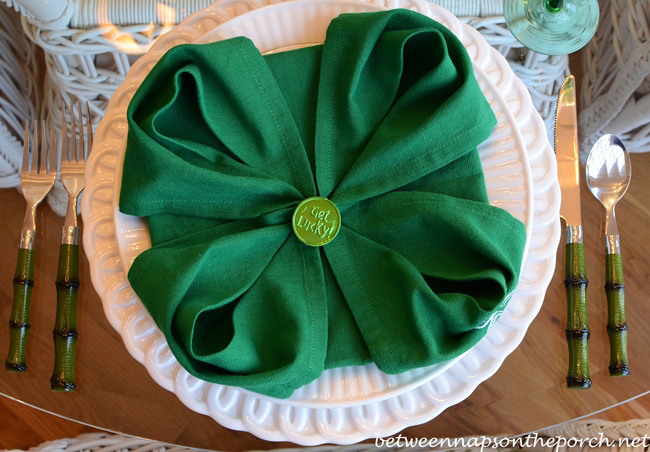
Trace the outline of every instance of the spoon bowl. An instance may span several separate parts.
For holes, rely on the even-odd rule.
[[[593,195],[600,201],[606,211],[606,235],[613,235],[618,234],[614,210],[616,204],[623,196],[627,190],[631,179],[631,164],[629,155],[621,141],[615,135],[604,135],[594,145],[589,154],[586,166],[586,177],[588,186]]]

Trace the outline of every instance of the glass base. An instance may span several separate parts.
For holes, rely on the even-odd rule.
[[[597,0],[504,0],[504,15],[506,23],[515,38],[526,47],[536,52],[549,55],[560,55],[572,53],[585,46],[594,35],[599,21],[599,6]]]

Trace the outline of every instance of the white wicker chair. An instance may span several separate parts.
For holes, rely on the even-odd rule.
[[[576,421],[536,432],[536,436],[530,439],[530,446],[515,449],[489,446],[485,447],[461,447],[457,449],[446,448],[442,450],[458,450],[464,452],[484,452],[489,450],[501,452],[587,452],[594,450],[613,452],[643,452],[646,448],[642,447],[633,447],[635,438],[639,441],[650,437],[650,419],[638,419],[624,422],[614,422],[599,420],[590,420]],[[29,449],[32,452],[161,452],[200,452],[200,450],[160,443],[133,437],[103,433],[82,434],[76,438],[51,441]],[[325,445],[313,447],[286,449],[276,449],[276,452],[421,452],[433,450],[428,448],[398,446],[398,447],[376,446],[372,443],[362,443],[348,446]],[[507,438],[504,436],[492,437],[464,437],[465,444],[483,443],[487,438],[496,441]],[[604,444],[596,448],[590,446],[589,440],[593,440],[594,445],[600,441]],[[570,439],[576,440],[577,446],[570,446]],[[563,445],[558,442],[559,437],[567,440]],[[605,447],[605,441],[611,441],[611,447]],[[525,444],[526,438],[522,437],[520,444]],[[460,438],[451,438],[453,443]],[[543,446],[539,440],[547,441]],[[549,443],[549,438],[555,442]]]
[[[646,0],[600,0],[601,12],[601,20],[596,36],[585,49],[583,61],[584,74],[581,95],[582,109],[579,118],[581,142],[581,155],[584,159],[592,145],[602,134],[611,133],[620,137],[630,152],[650,152],[650,2]]]
[[[48,73],[52,82],[52,89],[47,98],[48,105],[58,109],[58,97],[93,101],[93,113],[101,117],[109,97],[123,79],[133,60],[146,51],[154,39],[193,12],[211,4],[213,0],[187,0],[171,3],[171,7],[155,0],[138,0],[126,3],[107,0],[58,0],[48,2],[49,8],[43,9],[40,0],[2,0],[14,3],[25,15],[25,31],[32,40],[45,49]],[[568,56],[549,57],[525,50],[513,37],[505,25],[503,17],[503,0],[434,0],[480,31],[488,41],[512,62],[516,73],[529,88],[535,104],[551,128],[553,124],[554,108],[559,87],[568,73]]]
[[[0,14],[0,156],[0,188],[13,187],[18,185],[19,179],[20,162],[17,154],[21,146],[19,140],[24,122],[34,110],[34,104],[24,97],[24,93],[34,94],[34,87],[30,77],[25,78],[20,74],[32,69],[29,64],[34,62],[32,47],[22,40],[11,40],[16,31],[15,21],[16,17],[7,10],[7,14]],[[31,57],[24,59],[24,55],[32,53]]]
[[[610,447],[599,446],[601,451],[616,452],[637,452],[647,450],[647,439],[644,445],[634,447],[633,440],[650,438],[650,419],[636,419],[623,422],[615,422],[599,420],[590,420],[576,421],[541,431],[540,436],[551,438],[559,437],[592,440],[594,445],[598,441],[610,441],[614,444]],[[530,452],[586,452],[597,449],[590,447],[586,441],[582,446],[578,445],[572,447],[568,446],[554,448],[550,447],[535,449]]]
[[[134,60],[149,48],[152,40],[193,12],[209,5],[214,0],[182,0],[178,1],[134,0],[128,2],[108,0],[2,0],[22,13],[24,31],[30,39],[45,50],[46,72],[45,112],[53,121],[56,128],[60,126],[60,101],[89,101],[94,123],[98,122],[104,114],[108,100],[124,78]],[[506,28],[503,17],[503,0],[434,0],[480,31],[487,40],[509,59],[516,73],[529,88],[535,105],[545,118],[550,133],[552,130],[557,92],[568,71],[568,56],[547,57],[523,49]],[[246,0],[236,7],[246,8]],[[279,0],[262,0],[271,3]]]
[[[25,120],[38,117],[37,111],[40,103],[41,93],[38,87],[39,70],[36,55],[37,47],[27,39],[15,39],[23,34],[20,24],[20,15],[4,7],[0,7],[0,184],[0,188],[18,187],[22,152],[22,138]]]
[[[486,437],[465,437],[465,444],[472,444],[471,439],[475,439],[474,444],[478,443],[478,447],[463,447],[455,450],[462,452],[485,452],[489,450],[497,452],[642,452],[648,451],[648,443],[650,439],[650,419],[636,419],[620,422],[615,422],[593,419],[570,422],[540,430],[529,434],[515,437],[510,437],[502,435],[490,437],[486,439],[492,440],[492,444],[488,446],[480,446]]]
[[[29,449],[30,452],[202,452],[202,449],[194,449],[146,440],[128,436],[103,433],[81,434],[76,438],[51,441]],[[397,452],[401,450],[411,452],[420,452],[424,450],[415,448],[403,449],[384,447],[376,447],[371,443],[362,443],[348,446],[337,446],[329,445],[303,448],[281,449],[276,449],[275,452],[385,452],[392,451]],[[261,451],[249,451],[253,452],[263,452]],[[19,451],[8,451],[12,452],[21,452]]]

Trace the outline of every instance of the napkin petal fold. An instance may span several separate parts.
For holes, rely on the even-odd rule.
[[[233,299],[238,296],[252,284],[291,232],[289,224],[268,224],[263,216],[253,220],[228,222],[206,229],[186,234],[180,237],[155,245],[141,253],[133,262],[128,274],[131,285],[154,318],[166,330],[171,327],[171,321],[177,307],[182,302],[187,302],[189,291],[198,291],[203,302],[210,299],[210,291],[215,290],[218,294],[217,299]],[[226,258],[230,257],[233,264],[237,263],[243,266],[246,270],[236,270],[234,265],[227,265],[222,269],[217,266],[224,252],[228,254]],[[220,279],[221,285],[212,285],[212,277]],[[198,284],[208,280],[210,284]]]
[[[445,27],[425,16],[408,11],[378,16],[370,13],[341,16],[330,25],[323,49],[317,116],[316,176],[320,194],[331,199],[341,206],[396,189],[448,164],[473,150],[489,136],[496,120],[475,79],[472,64],[461,42]],[[473,102],[473,109],[465,108],[468,102]]]
[[[398,373],[413,367],[432,364],[452,358],[473,346],[488,330],[487,326],[500,314],[516,285],[522,261],[521,250],[525,242],[524,225],[502,210],[476,201],[456,199],[446,195],[422,192],[393,192],[355,205],[346,211],[345,224],[336,239],[325,248],[325,253],[346,299],[356,301],[349,305],[374,361],[386,373]]]
[[[300,135],[282,94],[262,56],[249,39],[243,37],[222,42],[220,46],[201,46],[183,45],[172,48],[152,70],[132,99],[128,113],[129,134],[123,173],[121,207],[125,213],[144,216],[160,213],[183,213],[192,207],[198,216],[217,216],[230,219],[248,218],[269,212],[258,210],[262,205],[274,209],[315,194],[315,183],[309,171],[309,163]],[[142,193],[157,192],[157,199],[147,199]],[[268,162],[281,160],[287,164],[269,166]],[[189,193],[179,188],[188,186],[193,189]],[[241,77],[242,72],[254,74],[250,77]]]
[[[295,388],[311,382],[321,374],[324,368],[327,325],[321,320],[327,316],[323,278],[318,250],[289,240],[290,226],[286,224],[263,226],[257,221],[228,223],[157,246],[144,252],[134,263],[129,273],[131,284],[167,338],[172,351],[184,368],[197,377],[222,384],[233,385],[282,398],[288,397]],[[151,272],[159,277],[152,285]],[[207,280],[210,284],[196,284]]]

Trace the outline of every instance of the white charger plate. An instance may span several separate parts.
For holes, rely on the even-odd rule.
[[[553,272],[560,231],[558,218],[560,198],[554,158],[541,117],[534,109],[526,88],[514,75],[504,58],[488,45],[480,34],[440,7],[418,0],[394,0],[388,7],[381,1],[360,2],[347,0],[303,0],[269,4],[268,0],[255,1],[225,0],[190,16],[171,32],[159,38],[148,53],[138,60],[112,98],[96,133],[94,148],[86,172],[86,192],[81,206],[85,225],[84,244],[89,259],[93,283],[101,298],[107,318],[122,337],[131,355],[145,365],[155,382],[175,393],[190,409],[207,414],[228,428],[248,431],[264,439],[310,445],[329,443],[353,443],[370,437],[390,435],[406,427],[428,421],[448,407],[466,398],[479,384],[493,374],[520,342],[539,309]],[[121,214],[117,208],[126,133],[126,109],[136,89],[161,56],[175,44],[210,42],[241,35],[248,36],[263,53],[323,41],[328,23],[341,13],[382,10],[401,6],[418,11],[443,23],[461,39],[473,61],[477,78],[499,121],[489,139],[479,147],[490,203],[505,209],[524,222],[527,230],[527,247],[520,282],[504,313],[482,340],[466,354],[454,360],[396,375],[385,375],[373,365],[328,370],[315,382],[297,390],[288,400],[279,400],[240,389],[203,382],[189,375],[173,357],[164,338],[129,285],[126,274],[136,256],[151,246],[145,220]]]

